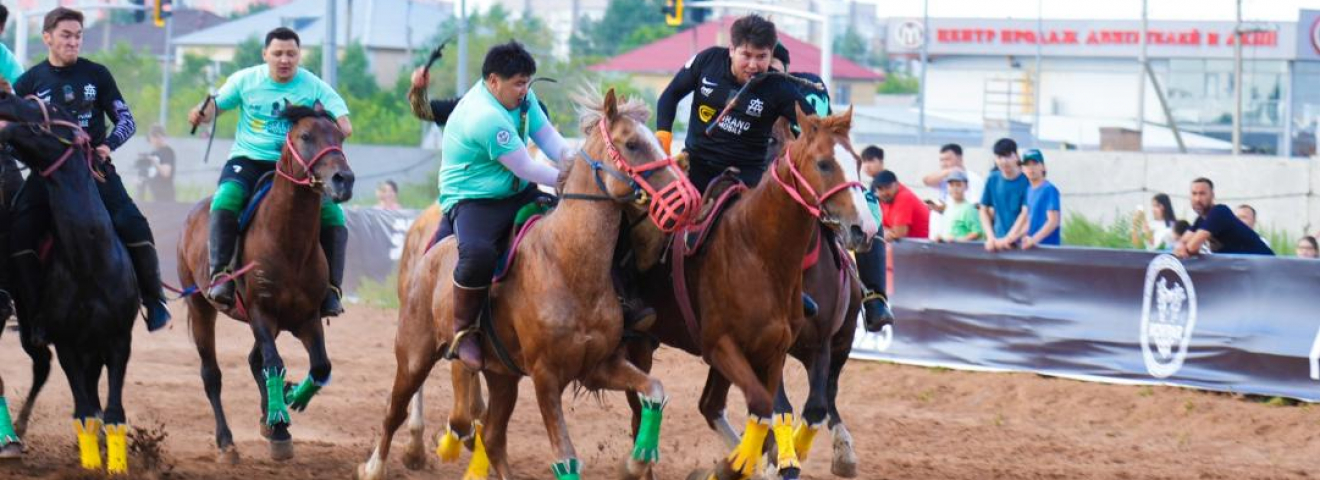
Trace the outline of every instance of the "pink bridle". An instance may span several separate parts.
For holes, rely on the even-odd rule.
[[[277,174],[295,184],[305,186],[312,188],[319,188],[322,182],[312,174],[312,169],[322,158],[331,153],[336,152],[345,155],[340,145],[333,145],[325,147],[312,157],[311,161],[305,161],[294,144],[290,136],[286,136],[286,147],[290,152],[294,160],[304,167],[306,177],[301,179],[294,177],[290,174],[283,171],[277,165],[276,172]]]
[[[672,156],[637,166],[630,165],[611,141],[608,120],[603,116],[598,125],[601,134],[606,143],[607,155],[614,164],[616,168],[627,175],[650,196],[649,214],[656,226],[666,233],[670,233],[689,224],[698,212],[700,199],[700,195],[685,175],[678,175],[677,179],[662,189],[657,189],[649,183],[648,178],[652,172],[672,167],[677,170],[677,164]]]
[[[783,156],[779,160],[787,164],[795,182],[805,189],[807,194],[814,202],[810,202],[799,193],[797,188],[791,186],[780,177],[777,166],[771,169],[772,176],[794,200],[802,206],[815,218],[823,220],[822,216],[825,212],[824,203],[831,197],[845,190],[852,188],[865,188],[860,182],[850,181],[842,183],[828,190],[822,195],[817,195],[814,189],[791,160],[791,149],[786,148]]]

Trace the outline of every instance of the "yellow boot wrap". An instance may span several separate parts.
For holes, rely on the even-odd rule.
[[[490,467],[490,461],[486,454],[482,433],[482,426],[480,423],[474,424],[474,443],[472,455],[468,468],[462,480],[487,480]]]
[[[775,414],[773,429],[778,452],[777,465],[780,470],[791,468],[801,468],[798,456],[793,439],[794,417],[792,413]]]
[[[127,474],[128,470],[127,431],[127,426],[123,424],[105,426],[107,472],[111,475],[120,475]]]
[[[815,436],[823,424],[818,424],[812,425],[804,422],[798,425],[793,435],[793,443],[798,455],[800,461],[805,462],[809,455]]]
[[[81,464],[84,469],[91,470],[99,470],[103,467],[100,452],[98,435],[102,428],[102,424],[99,419],[89,418],[82,421],[75,419],[74,421],[79,447]]]
[[[437,455],[443,463],[452,463],[458,460],[461,453],[462,445],[462,440],[453,430],[447,428],[446,432],[441,438],[436,450]]]
[[[758,469],[765,440],[769,432],[769,420],[754,415],[750,415],[740,445],[727,457],[731,468],[739,473],[739,478],[743,479],[750,478]]]

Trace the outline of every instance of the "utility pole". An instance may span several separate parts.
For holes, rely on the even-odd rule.
[[[337,27],[336,23],[337,9],[337,0],[326,0],[325,24],[326,30],[322,47],[322,80],[334,88],[337,84]]]
[[[468,18],[466,4],[466,0],[459,0],[458,5],[459,10],[458,33],[458,63],[456,71],[456,95],[460,96],[464,94],[469,86],[467,84],[468,42],[467,34],[468,26]]]
[[[164,49],[162,57],[162,84],[158,122],[162,127],[167,125],[171,84],[172,69],[174,68],[172,37],[174,25],[174,16],[165,17],[165,30]]]
[[[1043,30],[1043,0],[1038,0],[1038,13],[1036,35],[1036,44],[1033,93],[1034,97],[1033,102],[1034,106],[1033,111],[1034,115],[1033,126],[1035,146],[1041,148],[1041,106],[1042,64],[1042,46],[1044,41]]]
[[[926,75],[928,58],[929,30],[929,0],[923,1],[923,12],[922,33],[920,55],[920,73],[918,97],[919,110],[918,127],[918,145],[925,145],[926,123],[926,96],[927,92]]]
[[[1138,79],[1137,124],[1137,130],[1144,137],[1144,120],[1146,76],[1145,67],[1148,61],[1147,52],[1148,17],[1147,0],[1142,0],[1141,17],[1140,48],[1139,60],[1140,64]]]
[[[1242,45],[1243,36],[1242,21],[1242,0],[1237,0],[1236,11],[1236,21],[1234,31],[1234,110],[1232,130],[1232,149],[1233,155],[1241,154],[1242,116],[1242,94],[1243,90]]]

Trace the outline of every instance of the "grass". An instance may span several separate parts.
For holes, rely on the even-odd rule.
[[[1074,213],[1068,215],[1063,224],[1062,240],[1064,244],[1070,246],[1124,249],[1135,249],[1131,243],[1129,222],[1117,221],[1107,225],[1097,221],[1093,221],[1079,214]]]
[[[362,304],[385,309],[396,309],[400,306],[397,294],[397,269],[383,280],[378,281],[369,277],[360,277],[355,293]]]

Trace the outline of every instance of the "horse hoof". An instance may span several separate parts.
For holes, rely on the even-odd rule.
[[[423,469],[427,464],[427,456],[425,451],[420,449],[416,450],[410,449],[402,456],[402,462],[407,469],[415,471]]]
[[[357,480],[378,480],[383,477],[382,472],[370,472],[368,465],[364,463],[359,465],[355,472],[354,478]]]
[[[618,478],[622,480],[641,480],[647,478],[648,474],[651,470],[651,465],[647,463],[638,461],[630,457],[625,457],[621,465]]]
[[[216,462],[223,465],[236,465],[239,463],[240,457],[236,447],[231,445],[227,447],[221,448],[217,455]]]
[[[844,478],[856,478],[858,463],[856,457],[851,455],[837,455],[832,463],[831,472],[836,476]]]
[[[714,477],[714,473],[709,470],[698,469],[691,472],[686,478],[686,480],[707,480]]]
[[[270,455],[272,460],[279,461],[284,461],[292,459],[294,456],[293,440],[271,440],[269,443]]]
[[[786,480],[796,480],[800,478],[801,472],[800,468],[794,467],[790,467],[778,471],[779,478]]]
[[[15,442],[6,445],[0,448],[0,461],[7,460],[13,460],[20,459],[23,455],[23,448],[21,443]]]

